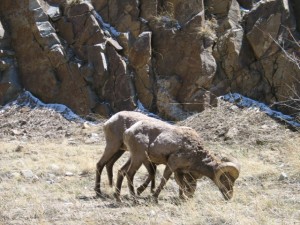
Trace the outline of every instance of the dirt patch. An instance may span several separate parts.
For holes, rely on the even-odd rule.
[[[288,127],[278,123],[278,122],[256,109],[240,108],[228,102],[219,100],[218,107],[208,108],[201,113],[197,113],[178,123],[180,125],[188,126],[193,128],[202,135],[204,140],[208,142],[222,142],[225,144],[233,144],[246,146],[269,145],[278,145],[284,140],[297,136],[299,133],[291,131]]]

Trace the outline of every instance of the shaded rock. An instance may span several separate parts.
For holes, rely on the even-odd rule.
[[[17,149],[16,147],[15,152],[22,152],[24,150],[24,146],[19,145],[18,147],[17,145]]]
[[[94,9],[92,5],[87,2],[82,2],[78,4],[72,4],[67,7],[66,7],[65,11],[67,12],[63,13],[70,17],[80,16],[86,14],[90,12]]]
[[[247,34],[247,39],[252,47],[253,50],[257,59],[261,58],[267,51],[270,47],[273,42],[277,39],[278,32],[281,25],[281,15],[282,14],[278,13],[276,14],[272,14],[265,20],[257,20],[252,30],[248,33]],[[261,37],[262,38],[257,38],[257,37]]]
[[[33,181],[35,181],[39,180],[38,176],[34,174],[31,170],[23,170],[22,169],[21,174],[25,179],[29,179]]]
[[[153,17],[157,16],[158,12],[157,10],[158,8],[158,1],[156,0],[148,1],[150,0],[140,0],[140,16],[148,21],[149,20]]]
[[[288,179],[288,175],[284,172],[282,172],[279,177],[279,181],[282,181]]]
[[[140,33],[141,29],[141,23],[139,19],[139,14],[140,12],[138,6],[138,2],[134,0],[129,0],[119,1],[115,0],[109,1],[103,0],[101,1],[92,1],[92,3],[96,5],[95,6],[97,10],[101,15],[103,17],[104,21],[110,24],[114,27],[120,32],[128,32],[128,31],[133,34],[133,36],[137,37]]]
[[[292,6],[295,17],[297,29],[298,32],[300,32],[300,2],[296,0],[292,0],[290,1],[292,4]]]
[[[252,0],[237,0],[240,6],[246,9],[251,9],[256,1]]]

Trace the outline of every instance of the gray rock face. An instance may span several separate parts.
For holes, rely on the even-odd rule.
[[[70,4],[63,0],[28,1],[2,0],[0,6],[0,104],[4,104],[15,97],[23,87],[45,102],[55,102],[67,105],[77,113],[83,115],[93,112],[108,116],[120,110],[133,110],[139,101],[147,109],[170,119],[182,119],[190,112],[199,112],[209,105],[214,104],[216,96],[231,92],[238,92],[249,97],[271,104],[278,101],[284,101],[299,96],[299,61],[287,57],[291,55],[298,57],[299,48],[295,31],[300,24],[297,13],[298,3],[293,0],[271,0],[265,1],[221,0],[187,1],[179,0],[157,1],[142,1],[127,0],[123,1],[93,0],[89,3],[81,1]]]

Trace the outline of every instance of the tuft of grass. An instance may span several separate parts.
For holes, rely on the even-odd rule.
[[[164,7],[158,15],[152,17],[151,21],[155,26],[160,27],[167,29],[178,29],[180,26],[177,19],[175,18],[174,11],[174,7],[172,3],[168,2],[166,7]]]
[[[218,27],[217,20],[214,18],[213,18],[209,20],[206,20],[204,25],[197,28],[195,28],[196,37],[197,35],[200,38],[210,39],[215,40],[217,38],[216,33],[217,25]]]
[[[67,0],[67,2],[66,2],[68,6],[73,6],[78,4],[82,4],[81,3],[85,1],[83,0]]]

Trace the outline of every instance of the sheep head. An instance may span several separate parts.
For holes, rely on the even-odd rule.
[[[220,161],[222,161],[217,167],[215,171],[215,175],[214,180],[215,183],[218,187],[222,194],[225,199],[226,200],[230,200],[233,196],[233,188],[235,180],[239,177],[240,169],[240,165],[238,161],[236,159],[232,158],[224,158]]]

